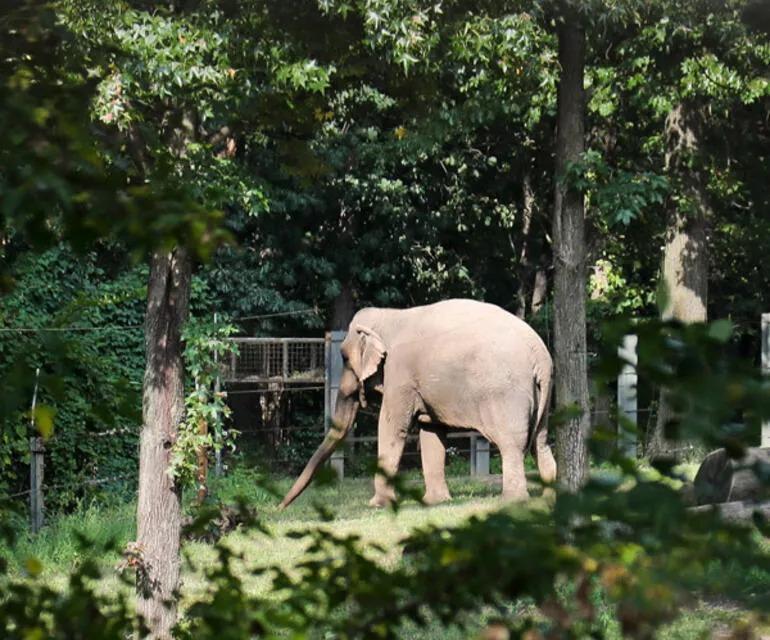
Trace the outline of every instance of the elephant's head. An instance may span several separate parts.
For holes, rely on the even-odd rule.
[[[386,353],[386,349],[382,339],[373,329],[359,322],[360,312],[352,321],[347,335],[341,346],[341,352],[344,364],[331,425],[325,438],[308,462],[306,466],[280,504],[280,508],[285,508],[304,491],[318,469],[330,456],[349,431],[355,420],[359,406],[366,406],[365,383],[375,377]]]

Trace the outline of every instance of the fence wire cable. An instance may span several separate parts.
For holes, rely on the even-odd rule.
[[[48,491],[69,488],[76,488],[86,486],[96,486],[112,482],[129,478],[137,478],[136,473],[127,473],[119,475],[104,478],[90,479],[85,479],[66,483],[50,484],[43,484],[43,490]],[[12,494],[0,496],[0,502],[7,501],[19,497],[30,495],[34,490],[29,489]]]
[[[228,390],[225,392],[228,397],[232,395],[239,395],[256,394],[260,395],[273,394],[280,394],[284,392],[314,391],[323,390],[326,388],[322,385],[318,386],[298,387],[289,386],[285,386],[278,389],[257,389],[235,390]]]
[[[6,327],[0,328],[0,333],[33,333],[56,332],[76,332],[99,331],[124,330],[129,330],[144,329],[144,324],[139,325],[128,325],[124,326],[114,325],[110,325],[98,327],[79,327],[75,326],[67,327],[39,327],[35,328],[29,327]]]
[[[56,327],[4,327],[0,328],[0,333],[30,333],[53,332],[76,332],[99,331],[124,330],[135,330],[144,328],[144,324],[139,324],[135,325],[110,325],[94,327],[78,326]],[[254,320],[296,315],[311,314],[320,315],[320,311],[316,308],[279,312],[248,316],[233,317],[231,321]]]
[[[290,311],[278,312],[247,316],[240,316],[232,318],[233,321],[237,321],[256,320],[287,316],[311,314],[320,315],[319,311],[316,307],[311,309],[307,309]]]

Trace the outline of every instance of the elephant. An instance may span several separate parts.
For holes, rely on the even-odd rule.
[[[451,499],[445,476],[446,434],[447,428],[474,429],[497,446],[502,456],[503,498],[516,501],[528,498],[523,459],[533,444],[540,478],[548,484],[556,478],[556,463],[547,440],[547,421],[553,365],[549,352],[537,333],[523,320],[493,304],[467,299],[453,299],[405,309],[365,308],[355,313],[340,349],[344,364],[331,428],[279,506],[284,509],[304,491],[317,471],[348,433],[355,420],[359,407],[366,407],[368,390],[383,394],[378,421],[378,453],[379,471],[375,476],[371,506],[386,506],[396,498],[387,477],[396,474],[411,424],[418,423],[425,488],[424,502],[432,504]]]

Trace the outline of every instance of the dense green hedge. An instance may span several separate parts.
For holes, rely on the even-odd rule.
[[[0,376],[15,383],[16,411],[7,415],[0,461],[0,487],[11,493],[26,489],[27,436],[36,369],[40,369],[37,411],[50,409],[53,431],[46,444],[46,500],[50,509],[60,509],[87,495],[88,483],[116,477],[129,481],[136,473],[136,449],[140,415],[143,362],[143,325],[146,267],[128,265],[117,247],[104,246],[82,257],[61,246],[40,254],[22,253],[14,266],[15,288],[1,300],[0,311],[5,331],[0,334]]]

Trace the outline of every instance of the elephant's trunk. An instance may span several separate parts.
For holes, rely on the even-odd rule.
[[[358,402],[340,399],[337,404],[333,425],[320,445],[308,462],[304,469],[279,505],[279,509],[283,509],[290,505],[306,488],[319,468],[331,455],[349,431],[355,419],[358,408]]]

